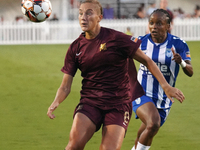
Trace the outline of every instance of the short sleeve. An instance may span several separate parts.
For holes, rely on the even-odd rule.
[[[76,54],[74,53],[71,44],[67,52],[65,59],[63,68],[61,70],[63,73],[68,74],[72,76],[74,76],[77,70],[77,69]]]
[[[178,46],[177,51],[179,53],[183,60],[191,60],[190,51],[188,46],[186,42],[180,39],[179,40],[179,44],[176,46]]]
[[[127,55],[127,57],[132,59],[135,53],[139,47],[141,43],[141,42],[142,41],[137,38],[132,37],[128,35],[123,34],[121,35],[120,36],[117,41],[118,41],[118,46],[122,52],[126,55]]]

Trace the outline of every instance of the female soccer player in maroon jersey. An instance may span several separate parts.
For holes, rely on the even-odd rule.
[[[101,27],[99,23],[102,19],[102,7],[97,0],[86,0],[81,3],[79,10],[79,20],[80,26],[83,32],[70,46],[66,55],[64,67],[62,68],[62,72],[64,72],[64,77],[54,100],[48,109],[47,115],[53,120],[55,117],[53,112],[59,105],[62,102],[66,99],[70,91],[73,79],[73,78],[78,68],[80,71],[83,78],[82,82],[81,99],[74,112],[74,118],[72,127],[70,133],[70,138],[65,150],[82,150],[95,132],[99,130],[102,124],[102,137],[100,147],[101,150],[107,149],[114,150],[119,150],[121,147],[125,133],[129,123],[132,112],[132,100],[136,99],[144,94],[143,90],[137,80],[137,74],[133,60],[133,58],[147,66],[152,73],[158,80],[170,98],[175,97],[181,101],[184,100],[184,96],[181,91],[170,86],[165,80],[155,63],[150,59],[138,48],[141,42],[139,39],[131,40],[131,36],[126,35],[123,33],[107,28]]]

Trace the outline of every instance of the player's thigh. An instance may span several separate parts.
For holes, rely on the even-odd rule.
[[[150,102],[148,102],[144,104],[139,107],[138,108],[136,111],[136,113],[137,115],[144,124],[153,123],[160,123],[160,116],[158,111],[154,103]]]
[[[95,132],[96,130],[96,125],[85,115],[83,113],[77,112],[74,117],[73,123],[72,126],[70,133],[70,140],[71,144],[84,145],[88,142]]]
[[[117,125],[106,125],[108,126],[104,126],[102,130],[102,142],[100,148],[100,150],[119,150],[121,148],[122,144],[125,134],[125,128],[121,126]]]
[[[102,150],[106,149],[107,150],[116,150],[120,149],[129,123],[132,113],[132,105],[131,103],[127,103],[127,104],[120,105],[115,107],[115,109],[112,109],[108,111],[105,115],[102,131],[102,142],[100,148]]]

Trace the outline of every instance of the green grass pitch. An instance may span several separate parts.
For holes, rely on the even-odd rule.
[[[79,101],[81,85],[81,81],[80,72],[78,72],[74,79],[71,92],[69,96],[59,107],[55,112],[56,117],[55,120],[51,120],[46,116],[47,109],[53,100],[57,90],[61,82],[63,74],[60,70],[62,68],[66,52],[69,45],[1,45],[0,48],[0,130],[0,150],[9,150],[13,149],[18,150],[63,150],[68,141],[70,128],[71,128],[73,111],[76,105]],[[177,100],[173,105],[169,117],[154,139],[151,150],[186,150],[191,149],[196,150],[200,149],[199,140],[200,142],[200,119],[199,115],[200,105],[200,59],[200,41],[197,42],[188,42],[191,51],[192,63],[194,71],[193,77],[187,77],[180,69],[180,72],[176,86],[183,91],[186,98],[184,102],[181,105]],[[133,113],[131,121],[121,149],[124,150],[130,150],[133,145],[136,134],[140,124],[140,120],[136,120]],[[101,130],[93,135],[93,137],[86,146],[85,150],[98,150],[101,140]]]

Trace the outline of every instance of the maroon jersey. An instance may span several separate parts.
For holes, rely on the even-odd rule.
[[[132,101],[131,96],[128,67],[130,58],[132,59],[141,42],[140,40],[133,42],[130,37],[121,32],[116,31],[108,28],[101,27],[100,33],[96,38],[92,39],[86,39],[83,33],[71,44],[66,55],[64,67],[60,70],[63,72],[70,75],[74,76],[78,68],[81,70],[81,74],[83,78],[82,82],[81,99],[81,103],[86,103],[105,109],[113,108],[114,105],[118,105]],[[142,95],[141,88],[137,91],[138,86],[137,77],[137,72],[134,66],[131,71],[132,72],[131,81],[135,80],[136,88],[134,89],[134,93],[136,98]]]

